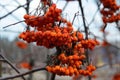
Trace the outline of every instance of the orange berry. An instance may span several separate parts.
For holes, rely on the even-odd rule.
[[[69,75],[70,74],[69,69],[66,69],[65,74],[65,75]]]
[[[30,15],[26,14],[24,15],[24,19],[29,19],[30,17]]]
[[[78,60],[79,58],[79,56],[77,55],[73,55],[73,59],[75,60]]]
[[[71,60],[73,59],[73,56],[69,56],[68,59]]]
[[[71,22],[67,22],[67,26],[72,26],[72,23]]]
[[[78,58],[81,60],[85,59],[87,57],[84,55],[82,55]]]
[[[57,65],[56,67],[55,65],[55,70],[59,70],[60,68],[61,67]]]
[[[46,66],[46,70],[50,72],[51,72],[52,68],[50,66]]]

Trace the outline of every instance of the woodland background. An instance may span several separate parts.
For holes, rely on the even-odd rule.
[[[38,4],[39,0],[4,0],[0,0],[0,54],[1,54],[8,60],[18,69],[20,69],[21,72],[25,72],[29,71],[29,69],[23,68],[20,67],[20,64],[24,62],[28,63],[32,61],[33,63],[33,68],[35,69],[39,67],[44,67],[47,65],[47,61],[50,55],[55,53],[56,49],[48,49],[42,46],[37,46],[33,43],[27,44],[27,48],[26,49],[22,49],[17,46],[16,43],[16,42],[21,41],[18,37],[19,33],[25,30],[26,25],[25,23],[13,24],[15,23],[23,20],[23,18],[24,14],[29,13],[35,10],[37,6],[35,5]],[[119,27],[116,27],[115,23],[109,24],[108,25],[107,29],[106,27],[106,32],[107,34],[102,33],[100,30],[103,25],[102,19],[99,17],[101,17],[100,10],[102,7],[102,6],[99,0],[82,0],[83,2],[83,7],[85,11],[86,22],[88,23],[91,34],[90,37],[95,37],[102,43],[106,37],[106,41],[110,44],[106,46],[102,46],[102,45],[96,47],[93,51],[89,51],[89,54],[94,65],[99,68],[95,71],[95,73],[96,77],[92,80],[112,80],[113,75],[118,72],[120,71],[120,22],[117,26]],[[74,24],[76,31],[79,27],[82,32],[84,30],[83,27],[80,27],[84,24],[82,23],[77,23],[82,21],[81,16],[79,16],[81,14],[77,5],[79,5],[78,4],[77,0],[72,1],[58,0],[53,0],[58,6],[60,8],[64,10],[63,15],[64,16],[69,20],[72,21],[76,13],[78,14],[78,17],[75,19],[75,23]],[[1,61],[0,62],[0,76],[3,77],[4,77],[16,74],[16,73],[9,65]],[[37,72],[33,74],[33,80],[48,80],[51,74],[47,72]],[[68,80],[72,80],[72,78],[68,77],[63,77],[57,76],[56,80],[62,80],[60,79]],[[28,74],[27,76],[28,80],[32,79]],[[120,5],[120,1],[118,0],[116,0],[118,5]],[[88,5],[93,5],[93,7],[91,7],[91,10]],[[19,78],[14,79],[17,80],[19,80]],[[5,27],[8,25],[9,25],[9,27]],[[94,6],[95,8],[95,9],[93,8]],[[79,10],[79,14],[78,12]]]

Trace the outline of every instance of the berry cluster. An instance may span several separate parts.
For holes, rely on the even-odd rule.
[[[48,11],[42,16],[37,16],[31,15],[33,16],[26,14],[25,16],[24,14],[25,23],[30,26],[35,27],[39,28],[37,29],[42,28],[46,28],[44,29],[53,27],[54,23],[55,22],[59,22],[61,20],[61,16],[60,15],[62,11],[62,10],[57,8],[55,4],[52,4],[51,7],[49,7]]]
[[[21,38],[29,43],[32,42],[37,42],[35,43],[39,46],[44,46],[48,48],[52,48],[56,46],[64,46],[62,45],[67,46],[69,46],[71,43],[71,38],[70,34],[66,33],[57,32],[48,30],[46,31],[42,32],[44,31],[38,31],[36,32],[32,31],[28,31],[24,32],[19,35],[19,38]]]
[[[42,16],[35,16],[27,15],[29,14],[24,15],[25,23],[35,29],[34,30],[34,31],[27,30],[19,35],[19,38],[24,39],[22,40],[29,42],[27,43],[33,42],[37,42],[35,43],[39,46],[43,46],[47,48],[51,48],[56,47],[56,48],[59,53],[56,52],[55,56],[54,54],[55,59],[50,61],[53,64],[49,64],[46,68],[48,71],[59,75],[80,75],[78,74],[85,75],[91,75],[92,73],[95,69],[95,67],[91,65],[88,66],[84,65],[84,61],[83,61],[85,58],[84,52],[85,54],[85,49],[89,49],[92,50],[98,43],[96,40],[92,39],[87,39],[89,40],[84,39],[84,35],[80,32],[78,31],[74,31],[73,28],[72,23],[63,18],[62,18],[61,14],[62,10],[57,8],[55,4],[52,4],[48,9],[44,15]],[[82,68],[83,66],[84,68],[84,69]]]
[[[64,67],[57,65],[55,66],[47,66],[46,69],[50,72],[55,73],[59,75],[65,75],[70,76],[75,75],[76,76],[81,75],[88,76],[92,75],[92,73],[96,68],[95,67],[91,65],[87,66],[87,69],[83,70],[81,69],[73,68],[72,66]]]
[[[104,7],[101,11],[102,16],[103,14],[103,18],[102,18],[104,23],[110,23],[115,22],[120,20],[120,13],[118,13],[116,12],[120,9],[120,5],[119,7],[116,3],[116,0],[100,0]]]
[[[86,56],[82,55],[79,56],[75,54],[68,56],[66,56],[65,53],[61,53],[58,57],[58,58],[61,62],[60,65],[51,66],[47,66],[46,69],[50,72],[55,73],[59,75],[64,75],[71,76],[75,75],[76,76],[81,75],[88,76],[92,75],[92,73],[96,68],[92,65],[87,66],[86,69],[82,69],[82,63],[83,65],[82,60],[86,59],[85,58],[85,57]]]

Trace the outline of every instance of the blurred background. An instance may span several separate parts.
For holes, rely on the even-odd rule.
[[[33,67],[33,68],[44,67],[47,65],[47,61],[48,57],[56,52],[56,48],[50,49],[48,49],[42,46],[36,46],[34,42],[29,44],[19,39],[18,36],[21,32],[25,31],[27,25],[23,22],[23,16],[28,13],[33,14],[39,5],[42,6],[42,4],[39,4],[40,0],[0,0],[0,54],[1,54],[13,64],[16,68],[20,69],[21,72],[25,72],[30,70],[29,69],[26,65],[29,65]],[[112,79],[115,74],[120,72],[120,24],[119,22],[117,26],[116,23],[110,23],[106,28],[104,34],[101,30],[104,24],[102,21],[102,16],[100,13],[101,8],[102,10],[103,4],[102,6],[99,0],[82,0],[86,23],[89,29],[89,37],[92,38],[96,38],[99,42],[100,40],[100,45],[96,47],[93,51],[89,51],[90,58],[92,62],[98,69],[94,72],[95,75],[93,80],[112,80]],[[53,3],[56,3],[58,8],[62,9],[63,10],[62,15],[63,17],[72,22],[74,18],[73,27],[74,25],[74,30],[84,31],[80,8],[77,0],[53,0]],[[0,62],[0,76],[3,77],[9,76],[17,73],[7,64],[1,61]],[[49,80],[50,73],[46,72],[37,72],[33,74],[33,80]],[[72,78],[67,76],[63,77],[57,76],[56,80],[61,80],[59,79],[68,80],[72,80]],[[117,4],[120,5],[120,0],[116,0]],[[28,74],[27,76],[28,80],[30,80]],[[82,78],[83,80],[87,80],[86,78]],[[75,20],[74,17],[75,15],[77,15],[76,16]],[[77,79],[80,80],[80,79],[81,78]]]

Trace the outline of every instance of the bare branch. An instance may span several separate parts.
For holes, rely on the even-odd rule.
[[[10,12],[5,15],[1,17],[0,16],[0,20],[6,17],[14,12],[20,8],[25,6],[28,5],[26,4],[30,2],[30,1],[28,2],[24,4],[25,5],[21,5],[16,8]]]
[[[79,15],[79,11],[77,12],[76,12],[73,18],[72,23],[73,25],[75,18]]]
[[[0,59],[0,62],[7,62],[3,59]]]
[[[5,58],[1,53],[0,56],[4,61],[5,59],[5,62],[9,64],[18,74],[20,74],[19,70],[13,66],[11,62]],[[25,76],[21,76],[22,79],[25,80],[27,80],[23,77]],[[4,80],[6,80],[5,78]]]
[[[34,69],[27,72],[16,75],[10,76],[11,77],[0,78],[0,80],[4,80],[17,78],[23,76],[33,73],[38,71],[45,70],[47,69],[45,68],[36,68],[38,69]]]
[[[20,21],[20,19],[19,18],[12,14],[11,15],[12,17],[17,20]],[[0,4],[1,7],[5,9],[3,10],[6,10],[9,14],[9,10],[6,8],[4,8],[6,7]],[[24,24],[23,23],[23,25],[24,25]]]
[[[24,22],[24,20],[17,22],[6,26],[4,27],[3,28],[3,29],[13,25],[15,25],[19,23]]]
[[[79,6],[81,10],[81,14],[82,16],[83,22],[85,33],[85,39],[88,39],[88,27],[86,26],[85,19],[84,11],[82,5],[82,1],[80,0],[78,0]],[[86,52],[85,52],[87,64],[89,65],[90,63],[88,52],[88,49],[86,49]],[[88,79],[91,80],[91,76],[89,76]]]
[[[81,11],[82,19],[83,19],[83,23],[85,31],[85,38],[88,39],[88,32],[87,27],[85,22],[85,18],[84,11],[83,9],[81,0],[78,0]]]
[[[69,2],[66,2],[65,5],[62,10],[63,12],[65,10]]]

